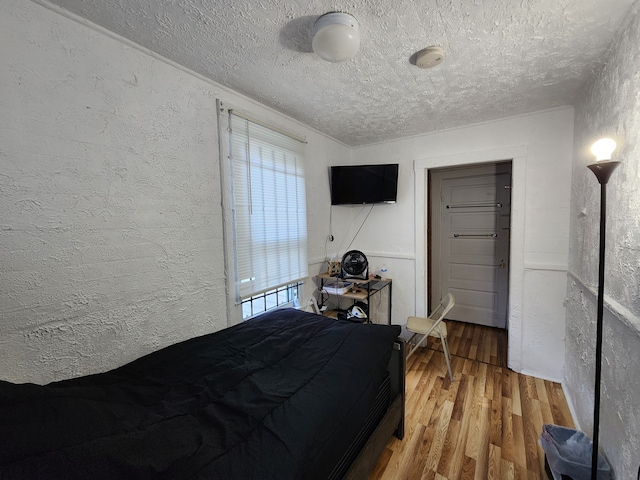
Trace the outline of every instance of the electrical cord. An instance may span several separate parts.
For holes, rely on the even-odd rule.
[[[334,239],[333,232],[332,215],[333,209],[333,205],[331,205],[330,208],[329,228],[329,235],[328,237],[330,241],[333,241]]]
[[[354,235],[346,250],[348,251],[363,227],[365,223],[372,211],[375,204],[372,204],[367,214],[363,220],[360,226]],[[318,289],[320,295],[321,305],[326,305],[330,298],[330,295],[326,294],[321,288]],[[328,257],[327,246],[328,241],[333,241],[334,239],[332,232],[325,239],[324,250],[325,248],[325,261],[329,261]],[[332,205],[330,208],[330,233],[332,230]],[[341,309],[342,303],[343,298],[339,298],[337,303],[338,308]]]
[[[362,222],[359,228],[353,237],[349,245],[345,250],[345,251],[349,251],[351,246],[360,232],[369,216],[374,208],[375,204],[372,204],[370,209],[369,211]]]
[[[328,250],[327,246],[328,242],[333,242],[335,238],[332,232],[332,219],[333,205],[331,205],[330,208],[329,229],[329,234],[325,237],[324,248],[324,261],[327,262],[329,261]]]

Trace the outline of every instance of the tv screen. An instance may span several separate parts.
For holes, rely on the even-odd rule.
[[[375,204],[380,203],[395,203],[397,198],[398,164],[383,164],[379,165],[365,165],[331,166],[331,205]]]

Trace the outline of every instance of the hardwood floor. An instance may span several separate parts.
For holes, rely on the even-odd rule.
[[[423,479],[446,480],[469,479],[547,479],[544,469],[544,454],[538,442],[543,423],[551,423],[573,427],[571,416],[560,384],[516,373],[506,367],[506,333],[500,330],[457,322],[447,321],[449,343],[454,381],[450,381],[439,340],[430,338],[427,347],[417,350],[407,361],[405,438],[401,441],[394,437],[388,444],[369,479]]]

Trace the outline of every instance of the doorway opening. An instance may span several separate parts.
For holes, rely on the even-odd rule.
[[[426,228],[428,290],[426,294],[429,306],[437,304],[440,298],[449,291],[456,297],[456,307],[448,314],[448,319],[467,323],[504,329],[508,328],[511,211],[512,164],[511,160],[488,163],[429,169],[427,178],[428,188]]]

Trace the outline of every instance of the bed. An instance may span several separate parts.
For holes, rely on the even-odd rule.
[[[393,433],[402,439],[404,420],[404,343],[398,340],[400,326],[358,324],[292,309],[274,311],[224,330],[175,344],[104,373],[40,385],[0,382],[0,479],[116,479],[196,479],[295,479],[366,478]]]

